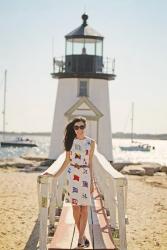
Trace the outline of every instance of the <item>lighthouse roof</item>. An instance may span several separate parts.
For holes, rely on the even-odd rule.
[[[65,36],[67,39],[74,38],[87,38],[98,39],[103,40],[103,36],[98,32],[91,27],[87,24],[88,15],[84,13],[82,16],[83,22],[79,27],[69,33]]]

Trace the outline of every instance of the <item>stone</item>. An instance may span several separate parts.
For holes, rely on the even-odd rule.
[[[142,162],[142,168],[144,166],[148,167],[146,166],[150,167],[149,166],[153,168],[154,168],[154,172],[159,172],[161,168],[161,165],[159,163],[151,162]]]
[[[112,163],[112,165],[117,171],[121,171],[125,166],[136,165],[136,163],[128,162],[115,162],[117,163]]]
[[[154,173],[154,176],[166,176],[166,173],[164,172],[158,172]]]
[[[117,171],[121,171],[124,167],[125,165],[129,165],[128,164],[120,163],[112,163],[112,165]]]
[[[163,172],[167,173],[167,166],[161,166],[161,167],[160,171]]]
[[[4,159],[4,160],[0,162],[0,166],[2,167],[6,167],[7,166],[12,167],[23,168],[28,165],[29,166],[31,167],[34,166],[34,163],[31,161],[23,159],[19,157],[15,158],[7,159]]]
[[[141,167],[145,169],[145,175],[153,176],[155,172],[158,172],[156,170],[158,169],[153,166],[154,165],[145,164],[140,165],[143,166]]]
[[[34,155],[30,154],[32,155],[26,154],[22,155],[19,157],[22,158],[26,160],[37,161],[43,161],[48,160],[48,157],[46,155],[42,156],[44,155],[40,156],[42,155]]]
[[[140,166],[142,165],[131,165],[129,166],[125,166],[121,171],[122,174],[136,175],[140,175],[141,176],[145,175],[145,169]]]
[[[40,166],[51,166],[55,160],[49,159],[46,160],[40,163]]]

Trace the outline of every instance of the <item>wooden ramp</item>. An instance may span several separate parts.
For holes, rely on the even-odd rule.
[[[103,205],[103,202],[96,186],[94,182],[94,192],[92,196],[92,206],[89,207],[88,217],[88,221],[86,226],[85,233],[90,242],[89,248],[83,248],[86,249],[117,249],[113,243],[112,234],[108,221],[109,221],[106,214],[106,211]],[[77,249],[78,235],[78,231],[74,221],[73,216],[72,207],[70,203],[64,202],[64,206],[63,206],[59,221],[53,238],[47,250],[62,249]]]

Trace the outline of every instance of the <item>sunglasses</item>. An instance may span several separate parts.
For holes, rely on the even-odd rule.
[[[81,126],[75,125],[74,126],[74,130],[78,130],[81,129],[81,130],[85,129],[85,125],[79,125]]]

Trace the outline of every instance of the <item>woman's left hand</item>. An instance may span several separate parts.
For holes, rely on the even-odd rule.
[[[90,193],[93,193],[94,189],[93,182],[91,182],[90,187]]]

